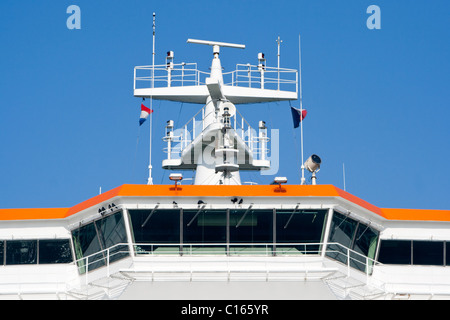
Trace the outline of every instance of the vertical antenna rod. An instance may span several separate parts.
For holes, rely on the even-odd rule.
[[[152,118],[153,112],[150,112],[150,139],[149,144],[150,142],[149,153],[149,170],[148,185],[152,185],[153,184],[152,173],[152,167],[151,163],[152,155]],[[154,71],[155,51],[155,19],[156,15],[154,11],[153,16],[153,42],[152,63],[152,90],[154,87]],[[153,102],[152,96],[150,96],[150,107],[151,111],[153,111],[152,100]]]
[[[279,36],[278,35],[278,39],[276,40],[278,44],[278,52],[277,56],[278,60],[278,90],[280,90],[280,46],[283,41],[281,40]]]
[[[303,115],[302,100],[302,87],[301,66],[301,42],[300,33],[299,36],[299,90],[300,108],[300,112],[301,116]],[[303,150],[303,121],[300,121],[301,131],[301,164],[302,162],[301,171],[302,169],[301,185],[305,185],[305,178],[304,171],[305,173]]]
[[[344,191],[346,191],[346,187],[345,176],[345,165],[343,162],[343,183]]]

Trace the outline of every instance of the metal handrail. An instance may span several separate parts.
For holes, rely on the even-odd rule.
[[[120,243],[108,248],[79,259],[73,262],[78,268],[80,274],[96,270],[99,266],[109,268],[110,264],[127,257],[134,259],[144,256],[159,256],[164,255],[193,256],[218,255],[218,250],[195,250],[195,249],[208,247],[221,248],[225,249],[220,255],[231,256],[297,256],[314,255],[327,257],[344,264],[347,268],[349,275],[351,270],[363,272],[369,277],[372,273],[374,265],[383,265],[377,261],[359,253],[338,243],[333,242],[331,243]],[[283,251],[276,251],[287,246],[292,247],[304,246],[305,251]],[[327,253],[336,253],[345,255],[345,264],[341,261],[331,258]],[[353,268],[352,261],[364,265],[363,271],[357,268]],[[306,250],[306,246],[318,246],[317,250]],[[333,245],[337,246],[343,250],[328,249]],[[161,250],[154,252],[161,247],[169,249],[167,251]],[[242,248],[237,252],[229,249]],[[148,247],[152,250],[143,250],[142,247]],[[110,258],[116,256],[120,259],[115,260]],[[126,250],[116,250],[121,247],[122,248],[126,247]],[[97,266],[90,271],[89,266]],[[262,248],[256,251],[255,248]],[[354,257],[359,257],[359,260]]]
[[[206,78],[210,76],[209,72],[201,71],[197,69],[197,63],[180,63],[178,64],[172,64],[170,68],[165,64],[150,66],[136,66],[134,69],[134,89],[136,89],[137,82],[147,82],[152,84],[145,88],[156,87],[164,87],[192,85],[197,86],[206,84]],[[298,76],[297,70],[284,68],[270,67],[265,66],[263,67],[247,64],[237,64],[235,70],[223,73],[224,81],[224,85],[243,87],[257,87],[264,88],[268,85],[276,85],[272,89],[280,90],[282,86],[290,85],[291,87],[295,85],[295,92],[297,92]],[[150,75],[140,76],[138,75],[141,71],[150,72]],[[275,78],[269,76],[277,74]],[[280,75],[286,76],[283,79]]]

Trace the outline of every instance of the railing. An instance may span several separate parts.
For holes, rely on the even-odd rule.
[[[169,69],[167,65],[141,66],[136,66],[134,69],[134,89],[139,88],[138,83],[141,84],[143,88],[159,87],[186,86],[199,85],[204,82],[205,74],[197,70],[197,63],[182,63],[180,64],[173,64]]]
[[[369,276],[372,274],[374,265],[381,265],[380,263],[372,259],[346,247],[338,243],[135,243],[131,244],[121,243],[101,251],[79,259],[74,262],[77,266],[80,274],[84,274],[105,266],[109,276],[109,268],[111,264],[125,258],[139,259],[139,257],[176,256],[192,257],[195,256],[219,256],[236,257],[243,256],[254,257],[258,256],[269,257],[281,256],[290,257],[324,256],[332,259],[346,266],[349,275],[351,269],[362,272]]]
[[[236,70],[232,72],[232,79],[231,86],[242,86],[256,88],[278,90],[289,88],[293,91],[292,88],[297,92],[297,70],[293,69],[280,68],[268,67],[264,66],[264,67],[247,64],[236,64]]]
[[[225,85],[232,86],[291,91],[298,93],[298,72],[294,69],[278,68],[245,64],[237,64],[234,71],[223,73],[223,80]],[[210,73],[199,71],[196,63],[182,63],[180,64],[173,64],[169,67],[166,65],[142,66],[136,66],[134,69],[134,89],[166,87],[191,86],[195,86],[204,85]]]

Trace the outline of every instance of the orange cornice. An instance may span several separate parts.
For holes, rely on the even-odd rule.
[[[125,184],[89,199],[70,208],[38,209],[0,209],[0,220],[21,220],[44,219],[61,219],[66,218],[84,210],[90,208],[117,197],[146,197],[150,196],[157,197],[231,197],[235,196],[264,197],[339,197],[366,209],[386,219],[391,220],[434,221],[450,221],[450,210],[393,209],[384,209],[373,205],[355,196],[332,185],[283,185],[280,187],[277,185],[257,185],[249,186],[245,185],[235,186],[227,186],[183,185],[176,188],[172,185],[133,185]]]
[[[68,212],[69,208],[46,208],[48,209],[41,208],[37,209],[33,208],[34,209],[0,209],[0,221],[21,220],[49,219],[60,219],[66,217]]]

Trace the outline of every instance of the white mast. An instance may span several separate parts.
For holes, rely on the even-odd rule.
[[[153,100],[152,96],[150,96],[150,110],[151,108],[150,117],[150,133],[149,138],[150,136],[149,147],[149,175],[147,184],[151,185],[153,184],[152,173],[152,164],[151,166],[152,160],[152,122],[153,108],[152,104]],[[153,42],[152,63],[152,88],[154,88],[154,80],[155,50],[155,13],[153,13]]]
[[[299,35],[299,90],[300,110],[300,115],[301,119],[300,123],[301,129],[301,164],[302,162],[301,171],[302,169],[301,185],[305,185],[305,177],[304,173],[305,171],[304,161],[303,150],[303,121],[302,116],[303,118],[302,98],[302,91],[301,62],[301,42],[300,33]]]
[[[239,170],[267,170],[271,168],[271,159],[266,156],[268,139],[265,132],[266,128],[262,120],[259,126],[260,133],[259,137],[241,115],[236,112],[235,104],[242,104],[277,101],[294,100],[298,99],[298,90],[293,91],[277,90],[264,88],[263,73],[265,69],[247,64],[249,74],[247,78],[249,84],[252,77],[256,77],[249,72],[258,73],[261,79],[261,88],[244,85],[235,79],[240,71],[239,66],[232,74],[233,80],[231,85],[224,82],[221,63],[219,56],[221,47],[244,49],[246,45],[222,42],[188,39],[188,43],[202,44],[214,47],[210,75],[200,82],[198,69],[184,69],[185,63],[173,66],[183,74],[186,70],[195,71],[195,83],[183,84],[183,77],[180,85],[170,85],[170,72],[167,76],[167,86],[154,86],[154,71],[167,69],[166,65],[147,67],[135,67],[134,90],[134,95],[138,97],[147,97],[151,99],[185,102],[203,104],[201,124],[201,134],[197,134],[199,126],[195,126],[196,121],[195,116],[182,128],[183,132],[180,139],[179,157],[172,158],[170,154],[162,163],[163,169],[176,170],[195,170],[195,185],[232,184],[237,185],[241,184]],[[151,70],[151,82],[150,87],[136,88],[136,81],[147,81],[149,76],[140,77],[135,74],[140,71]],[[163,139],[168,142],[167,150],[171,151],[173,123],[172,121]],[[283,81],[297,87],[297,79]],[[284,69],[282,71],[297,75],[297,70]],[[151,164],[149,170],[149,184],[151,184]],[[258,148],[253,144],[259,144]],[[192,132],[188,127],[192,127]]]

